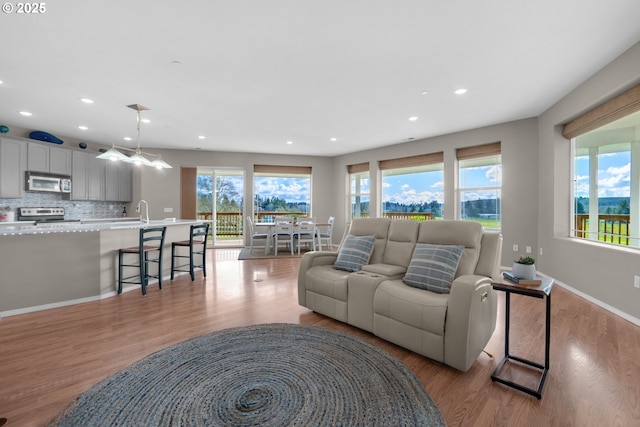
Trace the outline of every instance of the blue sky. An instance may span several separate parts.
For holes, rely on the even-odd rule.
[[[389,201],[406,204],[430,202],[434,200],[444,204],[444,188],[442,171],[424,172],[390,176],[383,178],[383,202]],[[495,186],[497,181],[501,181],[501,166],[493,166],[468,167],[464,169],[464,173],[461,177],[461,183],[465,188],[474,187],[490,187]],[[482,198],[495,198],[495,192],[474,191],[465,193],[466,199],[471,200]]]
[[[401,175],[388,176],[383,178],[382,189],[382,202],[393,202],[405,204],[420,204],[436,200],[441,203],[444,203],[443,190],[443,171],[433,171],[431,172],[424,172]]]
[[[266,177],[254,176],[254,194],[266,197],[277,197],[288,202],[310,202],[310,179],[297,177]]]
[[[630,197],[630,151],[599,155],[598,174],[598,197]],[[574,192],[576,197],[589,197],[589,166],[588,157],[585,156],[576,158],[575,167],[575,178],[576,180]]]

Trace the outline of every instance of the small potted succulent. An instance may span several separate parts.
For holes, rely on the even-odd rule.
[[[512,269],[512,273],[517,277],[522,279],[533,280],[536,276],[536,272],[535,259],[529,256],[525,257],[521,256],[519,259],[515,260]]]

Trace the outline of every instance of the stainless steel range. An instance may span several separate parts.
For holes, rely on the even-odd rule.
[[[73,220],[65,219],[65,211],[64,207],[53,207],[49,208],[31,207],[18,207],[18,221],[35,221],[36,224],[41,223],[70,222],[77,222],[80,220]]]

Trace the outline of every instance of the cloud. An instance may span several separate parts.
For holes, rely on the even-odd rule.
[[[630,174],[631,166],[629,162],[625,165],[608,167],[606,170],[598,170],[598,197],[630,197]]]
[[[288,202],[310,202],[310,179],[306,178],[284,178],[262,177],[256,177],[254,180],[254,190],[255,194],[264,197],[277,197]]]

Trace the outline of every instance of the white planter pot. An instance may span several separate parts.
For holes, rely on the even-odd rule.
[[[529,265],[514,263],[512,268],[512,272],[515,276],[519,278],[528,280],[532,280],[536,278],[536,269],[535,264]]]

